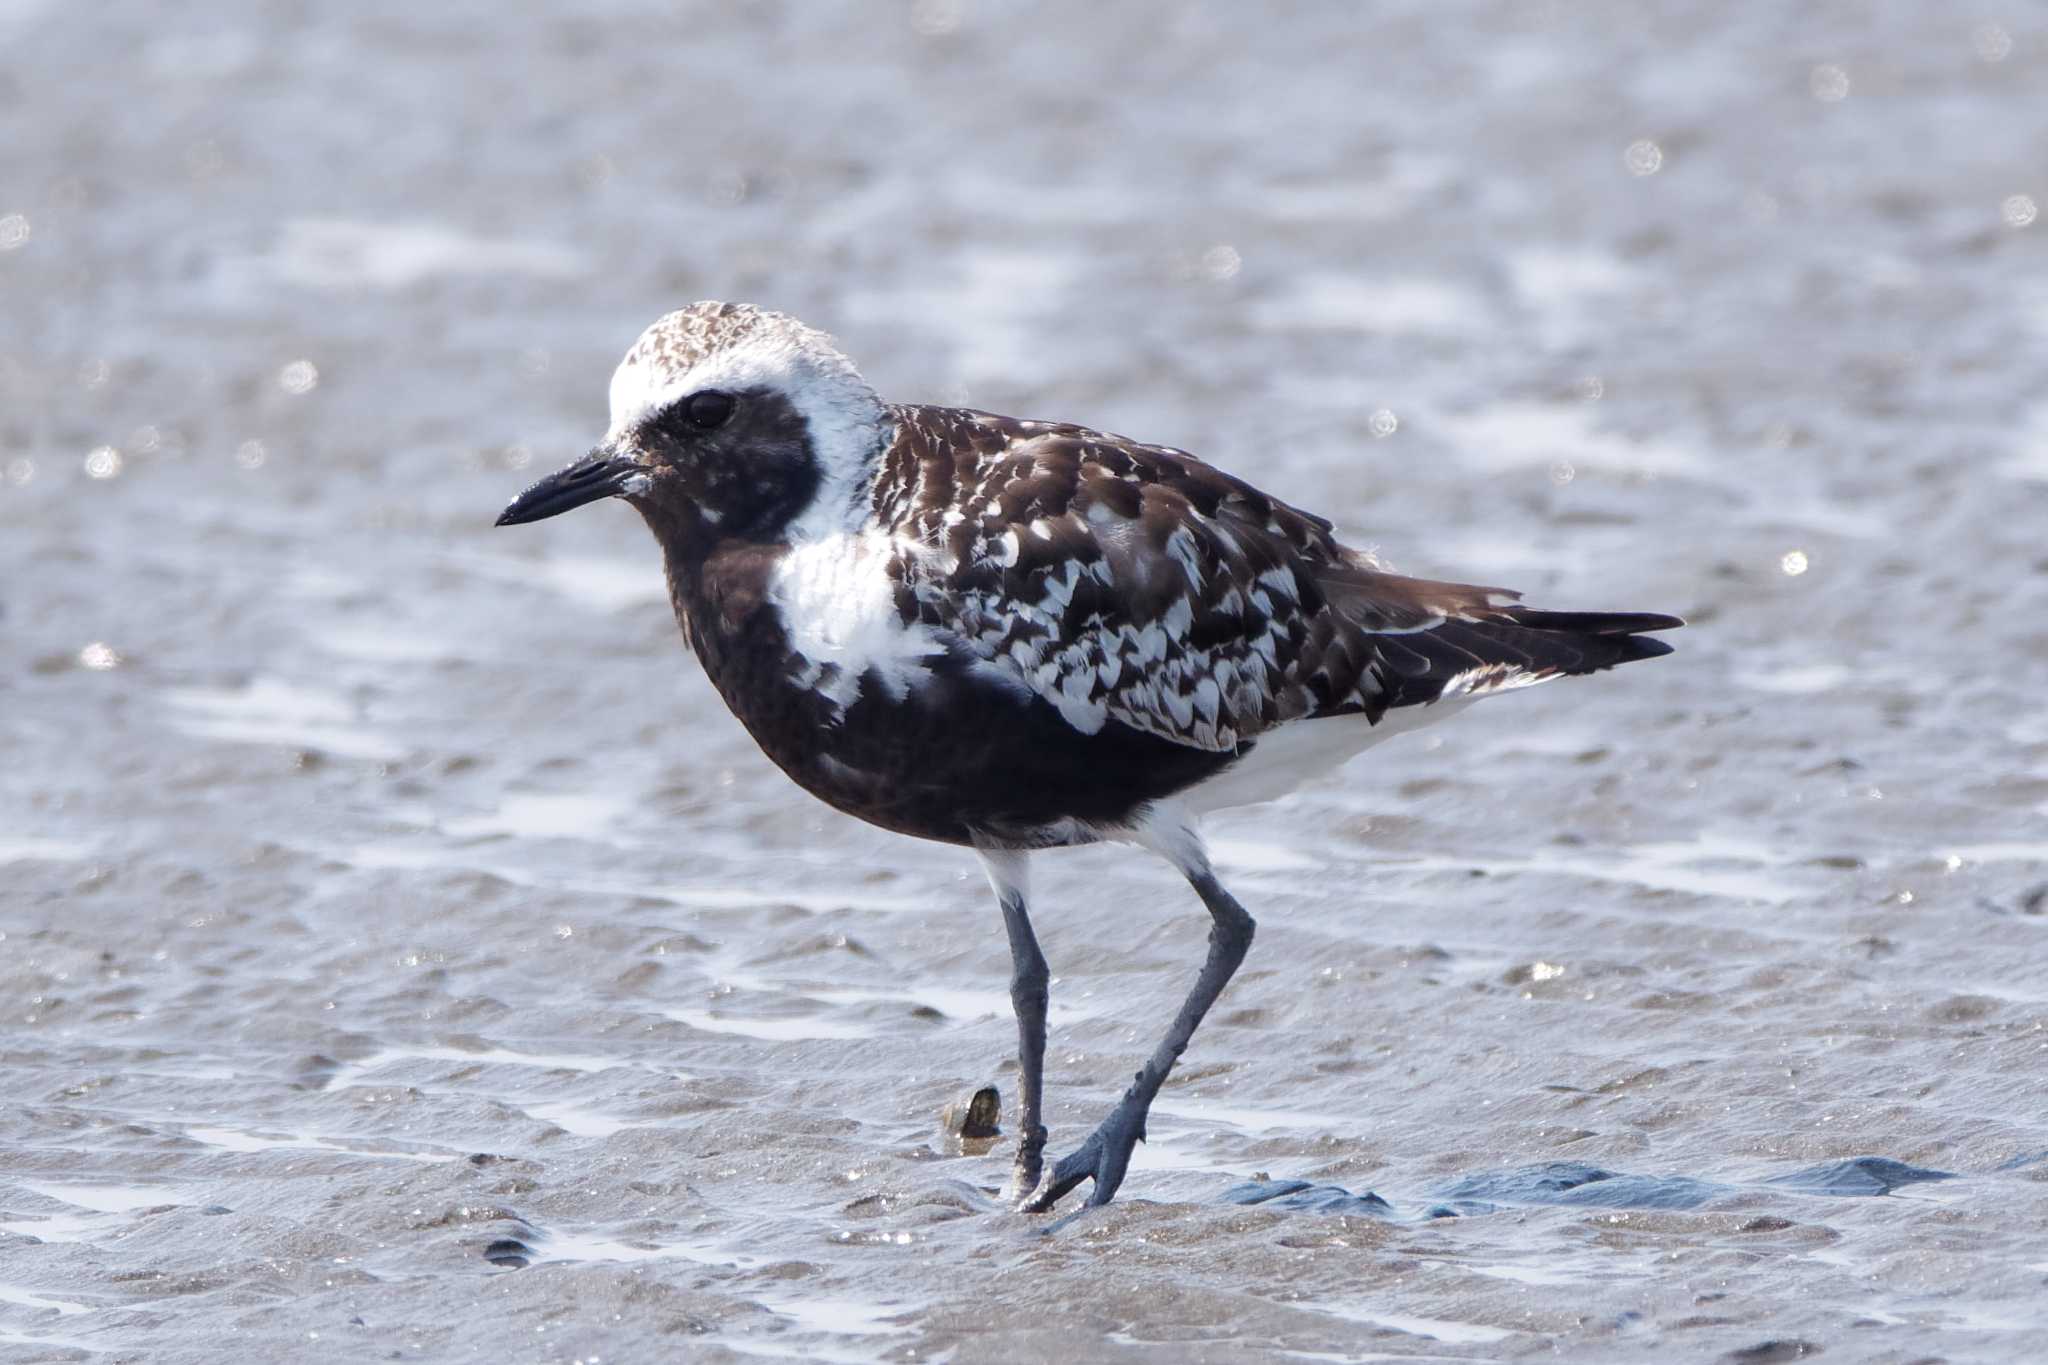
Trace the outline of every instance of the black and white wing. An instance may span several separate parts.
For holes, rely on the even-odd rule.
[[[1305,717],[1362,713],[1374,722],[1389,708],[1515,686],[1668,651],[1633,634],[1679,624],[1671,617],[1544,613],[1515,606],[1513,592],[1394,576],[1335,540],[1329,522],[1287,505],[1188,454],[1063,424],[1027,422],[964,410],[904,406],[875,493],[876,518],[910,548],[896,562],[898,608],[1046,700],[1077,730],[1092,735],[1113,721],[1196,749],[1228,752],[1278,724]]]

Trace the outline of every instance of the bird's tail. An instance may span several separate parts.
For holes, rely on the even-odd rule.
[[[1429,703],[1452,696],[1477,696],[1561,677],[1588,673],[1670,653],[1671,646],[1649,634],[1683,626],[1681,618],[1661,614],[1544,611],[1523,606],[1511,590],[1396,576],[1360,562],[1326,568],[1317,578],[1334,610],[1358,633],[1361,646],[1371,650],[1382,690],[1369,714],[1392,707]]]
[[[1515,606],[1500,610],[1498,615],[1519,629],[1542,635],[1566,637],[1581,654],[1584,667],[1560,669],[1565,672],[1584,672],[1671,653],[1674,646],[1660,639],[1646,638],[1647,634],[1681,628],[1685,623],[1680,617],[1649,613],[1560,612]]]

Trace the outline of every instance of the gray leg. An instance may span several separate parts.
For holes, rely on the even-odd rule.
[[[981,856],[1001,909],[1013,959],[1010,992],[1018,1028],[1019,1086],[1019,1141],[1014,1168],[1004,1199],[1013,1205],[1034,1191],[1040,1182],[1047,1131],[1042,1122],[1042,1069],[1045,1050],[1049,973],[1029,920],[1026,902],[1028,886],[1022,853],[981,848]]]
[[[1059,1161],[1021,1209],[1028,1212],[1045,1212],[1085,1178],[1095,1181],[1087,1204],[1094,1207],[1108,1203],[1120,1185],[1136,1142],[1144,1139],[1146,1115],[1155,1095],[1206,1014],[1245,957],[1256,925],[1244,908],[1220,886],[1204,861],[1182,869],[1214,919],[1206,958],[1195,983],[1167,1033],[1116,1106],[1078,1150]]]
[[[1018,1026],[1020,1139],[1013,1174],[1004,1199],[1014,1204],[1036,1189],[1041,1178],[1042,1155],[1048,1134],[1042,1122],[1042,1071],[1045,1050],[1049,976],[1047,966],[1037,943],[1022,898],[1004,898],[1002,908],[1013,957],[1011,996]]]

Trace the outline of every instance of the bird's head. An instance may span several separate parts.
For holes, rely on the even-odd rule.
[[[853,525],[890,431],[887,409],[829,337],[785,315],[747,305],[701,302],[658,319],[630,348],[610,381],[610,429],[588,456],[542,479],[515,498],[497,519],[500,526],[540,520],[607,497],[621,497],[638,508],[660,535],[693,546],[728,537],[768,540],[820,536]]]

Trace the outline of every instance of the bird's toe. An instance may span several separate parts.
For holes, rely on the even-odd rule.
[[[1060,1200],[1085,1180],[1093,1180],[1088,1206],[1109,1204],[1123,1181],[1134,1147],[1143,1138],[1143,1113],[1128,1113],[1121,1106],[1094,1131],[1081,1147],[1059,1160],[1018,1208],[1025,1213],[1048,1213]]]

